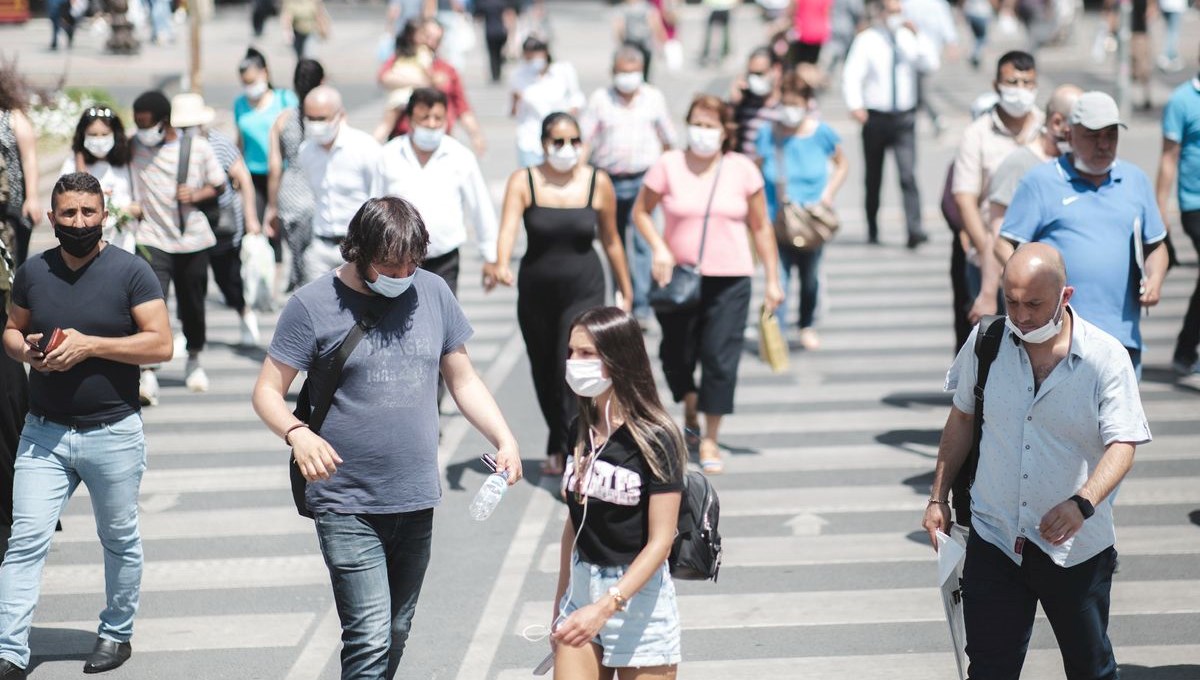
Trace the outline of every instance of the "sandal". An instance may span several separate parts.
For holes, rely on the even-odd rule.
[[[710,447],[705,445],[709,443],[706,441],[700,445],[699,460],[702,471],[706,475],[713,475],[722,474],[724,467],[720,455],[719,447],[716,442],[712,442]]]
[[[547,458],[542,463],[540,467],[541,473],[548,476],[561,476],[565,470],[565,454],[549,454]]]

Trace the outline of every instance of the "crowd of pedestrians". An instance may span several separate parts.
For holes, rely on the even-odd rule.
[[[908,250],[927,243],[917,176],[917,114],[925,110],[940,135],[948,117],[931,102],[930,81],[959,45],[954,14],[943,0],[794,0],[764,4],[770,20],[764,44],[751,47],[726,96],[696,94],[678,121],[651,75],[680,67],[677,1],[624,0],[613,7],[611,79],[586,97],[574,66],[555,58],[543,4],[508,0],[392,0],[378,80],[387,104],[374,131],[351,127],[342,97],[306,44],[331,32],[321,0],[284,2],[282,20],[298,59],[289,88],[278,86],[261,51],[251,47],[237,66],[232,138],[214,127],[215,111],[198,95],[146,91],[132,102],[132,119],[99,105],[83,112],[46,213],[61,246],[33,256],[27,246],[41,215],[33,131],[19,85],[0,79],[1,254],[5,260],[4,413],[0,413],[0,491],[7,549],[0,570],[0,680],[24,677],[37,582],[61,507],[81,481],[89,487],[105,553],[107,605],[86,672],[110,670],[128,659],[143,567],[135,502],[146,455],[139,408],[158,404],[161,363],[185,353],[184,383],[194,393],[211,388],[200,358],[208,340],[205,305],[210,275],[241,322],[240,345],[260,346],[258,321],[245,293],[241,252],[247,237],[269,238],[276,265],[269,298],[283,307],[252,397],[257,415],[292,448],[304,509],[313,516],[343,626],[342,677],[393,677],[401,660],[430,554],[433,509],[440,500],[438,404],[446,393],[492,446],[509,485],[523,477],[516,439],[466,354],[472,326],[458,302],[463,247],[479,250],[482,288],[517,287],[516,315],[548,434],[541,475],[559,477],[567,508],[552,634],[560,677],[609,677],[604,669],[642,667],[639,677],[673,677],[680,659],[678,610],[667,566],[689,456],[706,475],[722,473],[721,425],[733,410],[748,321],[759,310],[795,328],[798,347],[817,352],[827,286],[820,266],[830,243],[792,238],[791,219],[835,226],[853,161],[820,100],[835,88],[861,133],[867,243],[881,242],[882,177],[888,151],[895,158]],[[1059,639],[1067,663],[1098,678],[1115,677],[1105,615],[1113,565],[1112,498],[1138,447],[1151,439],[1136,390],[1142,370],[1141,312],[1158,303],[1170,260],[1164,215],[1176,190],[1184,231],[1200,249],[1200,82],[1181,84],[1167,103],[1157,184],[1117,153],[1125,123],[1111,95],[1062,83],[1039,108],[1037,57],[1019,49],[998,58],[979,115],[963,131],[945,186],[958,355],[946,381],[955,393],[924,528],[948,530],[950,488],[971,447],[980,321],[1007,315],[988,395],[997,423],[982,440],[965,594],[972,678],[1014,677],[1037,601],[1074,634]],[[493,84],[508,70],[506,109],[513,120],[516,162],[497,207],[478,159],[488,148],[461,75],[473,12],[480,20]],[[701,64],[721,62],[734,51],[729,26],[736,0],[706,0]],[[1186,380],[1200,372],[1200,282],[1174,349],[1174,369]],[[962,10],[976,38],[968,59],[979,69],[991,10],[968,1]],[[680,416],[670,415],[655,385],[643,337],[658,332],[661,372]],[[1019,444],[1033,415],[1037,440],[1071,458],[1070,470]],[[695,298],[687,305],[661,301],[680,272],[697,275]],[[309,374],[302,391],[319,420],[293,413],[286,396],[301,372]],[[165,302],[173,286],[181,335],[173,336]],[[1022,468],[1044,475],[1032,492],[1012,477]],[[1070,416],[1075,440],[1043,426]],[[256,1],[252,21],[260,33],[272,8]],[[515,276],[512,263],[522,231],[526,247]],[[31,365],[30,381],[7,379]],[[1179,59],[1169,43],[1162,63]]]

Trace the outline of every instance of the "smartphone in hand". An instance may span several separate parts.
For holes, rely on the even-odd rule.
[[[27,344],[33,349],[42,353],[44,357],[58,347],[66,337],[60,328],[56,328],[48,333],[44,333],[41,339],[35,343],[27,340]]]

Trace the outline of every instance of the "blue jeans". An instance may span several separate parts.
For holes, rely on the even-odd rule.
[[[170,0],[143,0],[146,7],[151,28],[151,40],[156,42],[160,40],[173,40],[174,32],[171,23],[171,17]]]
[[[1059,567],[1031,542],[1025,542],[1020,566],[1003,552],[973,533],[969,537],[963,579],[964,616],[967,641],[966,651],[970,661],[968,676],[974,680],[1018,680],[1030,640],[1037,606],[1039,601],[1058,640],[1067,680],[1117,680],[1117,667],[1107,631],[1112,576],[1116,561],[1116,550],[1111,546],[1085,562],[1069,568]]]
[[[1162,56],[1169,60],[1174,61],[1179,58],[1178,45],[1179,45],[1180,29],[1184,12],[1161,12],[1165,23],[1165,34],[1163,46]]]
[[[318,539],[329,571],[342,628],[343,648],[341,654],[342,678],[358,680],[394,678],[402,656],[430,556],[433,509],[412,512],[382,515],[350,515],[319,511],[315,517]]]
[[[799,294],[798,312],[800,329],[813,327],[819,300],[820,267],[824,247],[809,250],[801,250],[789,245],[779,244],[780,282],[786,297],[777,309],[776,314],[781,328],[785,328],[787,323],[787,296],[790,290],[791,271],[796,268],[799,279]]]
[[[651,287],[652,253],[649,245],[637,230],[632,220],[632,209],[643,182],[644,173],[612,178],[617,201],[616,218],[618,232],[625,250],[634,294],[633,309],[635,316],[648,319],[652,313],[648,301],[648,295]]]
[[[31,414],[26,417],[15,465],[12,535],[0,571],[0,657],[27,668],[30,657],[28,643],[31,621],[39,597],[42,571],[59,516],[81,481],[88,487],[104,557],[107,606],[100,614],[99,636],[119,642],[127,641],[132,637],[134,616],[138,608],[143,564],[142,546],[138,524],[137,500],[142,476],[146,466],[146,452],[140,413],[109,424],[81,430],[61,425]]]

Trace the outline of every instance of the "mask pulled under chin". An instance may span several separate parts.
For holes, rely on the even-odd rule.
[[[1080,159],[1078,154],[1072,154],[1072,163],[1076,170],[1082,173],[1090,175],[1103,175],[1108,173],[1117,165],[1115,160],[1107,166],[1102,168],[1095,168]]]
[[[603,362],[599,359],[571,359],[566,361],[566,381],[571,390],[580,397],[593,398],[602,394],[612,386],[612,379],[603,377]]]
[[[1023,343],[1032,344],[1041,344],[1057,336],[1061,331],[1064,321],[1065,315],[1062,302],[1062,293],[1060,293],[1060,301],[1055,313],[1047,323],[1038,328],[1028,332],[1022,332],[1010,317],[1006,317],[1005,324]]]

